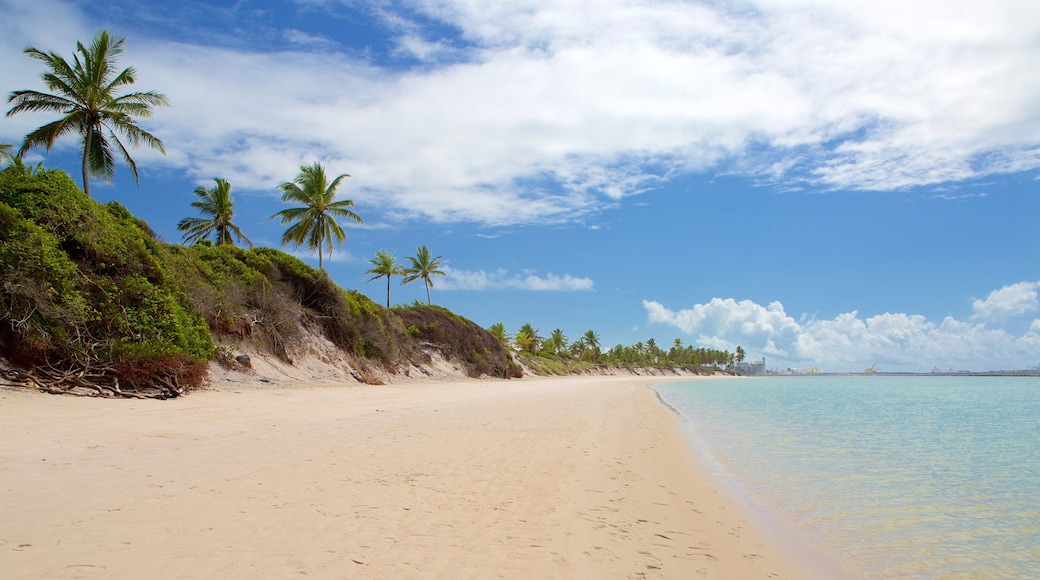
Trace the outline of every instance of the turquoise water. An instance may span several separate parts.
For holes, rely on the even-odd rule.
[[[656,387],[662,398],[684,418],[696,447],[738,490],[773,508],[781,521],[868,578],[1040,578],[1040,379],[1027,377],[857,377],[780,377],[664,384]]]

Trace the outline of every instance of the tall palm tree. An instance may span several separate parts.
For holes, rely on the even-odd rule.
[[[429,305],[431,303],[430,294],[430,290],[433,285],[430,276],[447,276],[444,272],[438,269],[441,265],[442,255],[432,259],[430,252],[426,246],[422,245],[417,248],[416,255],[407,257],[411,265],[404,270],[405,277],[402,282],[403,285],[419,279],[423,280],[426,287]]]
[[[375,258],[368,260],[374,267],[364,273],[373,275],[369,282],[374,281],[383,277],[387,277],[387,308],[390,308],[390,293],[391,277],[397,275],[403,275],[405,269],[396,262],[393,252],[388,253],[384,250],[381,250],[376,253]]]
[[[362,219],[347,207],[354,207],[354,201],[347,199],[335,201],[336,190],[344,178],[351,177],[346,174],[339,175],[329,184],[323,165],[316,162],[309,166],[305,165],[300,167],[300,172],[294,181],[283,183],[279,187],[283,192],[282,201],[299,203],[303,206],[286,209],[274,214],[271,219],[280,218],[283,225],[293,223],[282,236],[282,246],[292,243],[296,247],[305,244],[309,250],[318,252],[320,270],[324,271],[322,256],[323,245],[327,245],[328,251],[331,259],[334,243],[341,245],[346,238],[346,234],[336,220],[337,217],[349,219],[357,223],[363,223]]]
[[[100,177],[110,182],[115,170],[114,148],[125,161],[139,184],[138,168],[117,134],[121,134],[133,146],[144,144],[165,154],[163,142],[138,126],[134,118],[151,118],[152,107],[169,106],[166,96],[153,91],[128,93],[120,96],[118,90],[136,83],[136,70],[129,66],[116,74],[116,60],[123,52],[124,38],[111,38],[107,31],[99,31],[88,48],[78,41],[72,64],[53,51],[49,53],[30,47],[24,51],[29,57],[42,61],[48,70],[40,76],[52,93],[25,90],[13,91],[7,100],[15,105],[6,113],[7,117],[23,112],[53,112],[62,116],[58,120],[38,128],[28,134],[17,155],[20,159],[31,147],[44,146],[49,151],[58,138],[71,133],[78,133],[82,139],[82,171],[84,192],[90,197],[90,176]]]
[[[553,345],[553,353],[558,354],[566,348],[568,340],[562,330],[558,328],[552,331],[549,339]]]
[[[600,344],[601,338],[599,334],[590,329],[584,333],[581,339],[585,347],[585,352],[590,352],[593,360],[595,360],[599,357],[600,351]]]
[[[234,213],[234,203],[230,195],[231,187],[230,183],[221,178],[213,178],[217,186],[210,188],[199,186],[192,192],[199,198],[190,205],[199,210],[201,214],[210,218],[185,218],[178,223],[177,230],[185,232],[182,240],[186,243],[194,243],[213,235],[217,245],[233,244],[232,235],[252,249],[253,244],[232,220]]]

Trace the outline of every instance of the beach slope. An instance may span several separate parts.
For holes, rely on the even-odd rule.
[[[633,377],[583,377],[510,381],[470,381],[382,386],[267,388],[227,386],[170,401],[104,400],[48,396],[7,388],[0,392],[0,568],[8,578],[206,577],[455,578],[806,578],[789,556],[749,526],[744,515],[694,461],[677,419],[647,386],[661,379]]]

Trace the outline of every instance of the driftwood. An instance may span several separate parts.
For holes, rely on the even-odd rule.
[[[74,370],[39,367],[27,370],[10,368],[0,368],[0,377],[10,386],[34,389],[53,394],[111,398],[159,399],[163,400],[176,397],[184,393],[185,389],[179,386],[174,376],[153,375],[147,388],[124,389],[120,385],[114,369],[106,365],[92,367]]]

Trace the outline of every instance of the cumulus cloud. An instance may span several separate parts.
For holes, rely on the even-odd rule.
[[[1021,282],[1005,286],[1000,289],[992,291],[986,299],[973,301],[973,319],[984,319],[1001,321],[1040,309],[1040,301],[1038,301],[1038,290],[1040,290],[1040,282]]]
[[[823,0],[812,2],[754,0],[743,4],[606,0],[588,4],[547,0],[491,4],[470,0],[416,0],[370,8],[385,21],[391,52],[421,60],[421,66],[380,68],[364,53],[336,51],[336,39],[293,27],[281,31],[293,50],[230,48],[134,37],[132,48],[141,86],[165,91],[175,105],[148,122],[171,151],[166,159],[142,150],[139,161],[170,164],[196,177],[226,176],[242,188],[269,189],[315,156],[353,174],[358,200],[377,199],[405,215],[442,222],[465,221],[494,224],[559,222],[578,219],[687,171],[723,168],[791,185],[807,182],[832,188],[889,190],[1040,168],[1040,80],[1035,73],[1035,55],[1040,53],[1040,3],[1013,0],[932,2],[924,0]],[[96,27],[78,3],[40,0],[40,10],[1,0],[6,17],[0,25],[0,46],[10,55],[26,44],[65,50]],[[21,83],[34,64],[15,57],[6,79]],[[307,2],[307,10],[357,10],[353,2]],[[37,121],[25,116],[9,127],[28,128]]]
[[[938,323],[920,316],[893,312],[862,318],[857,310],[841,314],[830,320],[797,320],[786,312],[779,301],[763,306],[752,301],[714,298],[708,302],[675,311],[655,301],[643,301],[650,323],[673,326],[694,338],[699,344],[732,350],[739,345],[751,353],[760,353],[773,361],[770,366],[787,367],[817,366],[829,371],[857,371],[876,361],[880,370],[897,371],[928,371],[934,366],[944,369],[999,370],[1034,366],[1040,347],[1040,320],[1035,320],[1024,334],[1016,336],[1003,329],[976,322],[966,322],[947,317]],[[995,314],[1021,314],[1036,309],[1036,283],[1020,283],[993,292],[987,301],[976,301],[976,312]],[[1028,295],[1028,287],[1033,289],[1032,306],[1020,296]]]
[[[446,275],[442,288],[446,290],[474,290],[478,291],[506,289],[532,291],[590,291],[594,289],[593,279],[568,275],[558,275],[551,273],[542,276],[530,270],[519,274],[511,274],[503,269],[488,272],[483,270],[473,271],[460,270],[445,266],[443,269]]]

